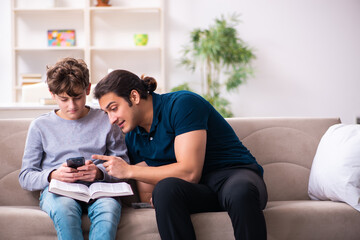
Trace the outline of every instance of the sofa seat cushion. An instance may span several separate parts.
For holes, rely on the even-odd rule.
[[[339,202],[303,200],[304,201],[273,201],[269,202],[264,212],[267,225],[269,240],[324,239],[330,240],[345,239],[357,239],[360,234],[360,228],[353,226],[360,226],[360,214],[347,204]],[[0,206],[0,231],[3,239],[37,239],[57,239],[55,230],[52,222],[45,212],[41,211],[39,207],[29,206],[30,207],[14,206]],[[124,207],[117,233],[117,239],[127,239],[160,240],[157,227],[154,209],[134,209]],[[213,213],[198,213],[191,216],[198,240],[234,240],[233,231],[230,219],[226,212],[217,212]],[[82,226],[85,238],[87,240],[90,224],[88,217],[85,214],[82,219]],[[316,231],[313,230],[316,225]]]
[[[1,239],[24,239],[33,240],[52,239],[57,240],[55,229],[51,220],[45,212],[41,211],[39,207],[33,206],[0,206],[0,227]]]
[[[160,240],[160,236],[158,232],[156,221],[155,213],[154,209],[141,209],[123,208],[122,216],[117,234],[117,239],[127,239],[156,240]],[[229,216],[226,212],[208,212],[206,213],[200,213],[191,215],[192,220],[196,234],[197,240],[220,240],[218,239],[230,240],[234,239],[233,230]]]
[[[56,231],[54,227],[53,223],[50,217],[43,211],[39,207],[35,206],[0,206],[0,239],[5,239],[9,240],[16,239],[39,240],[46,239],[57,239]],[[89,218],[85,215],[83,215],[82,220],[82,227],[84,235],[87,239],[90,227],[90,222]]]
[[[356,211],[350,206],[344,203],[328,201],[321,201],[304,200],[300,201],[275,201],[269,202],[264,212],[268,231],[268,240],[293,239],[291,240],[316,239],[332,240],[345,239],[359,239],[360,233],[360,228],[354,226],[360,226],[360,213]]]

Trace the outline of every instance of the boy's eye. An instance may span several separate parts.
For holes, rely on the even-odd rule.
[[[114,111],[118,110],[117,109],[117,107],[113,107],[109,110]]]

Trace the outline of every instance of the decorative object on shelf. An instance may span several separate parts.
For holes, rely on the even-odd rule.
[[[42,81],[39,83],[28,85],[23,85],[21,88],[22,95],[21,96],[21,102],[24,103],[33,103],[37,104],[41,103],[40,99],[43,98],[52,98],[47,85],[44,81]]]
[[[146,46],[148,41],[148,34],[134,34],[134,42],[136,46]]]
[[[64,29],[66,30],[48,30],[48,35],[47,33],[48,39],[48,46],[60,46],[62,47],[75,46],[75,30],[70,30]]]
[[[215,19],[215,24],[206,29],[194,29],[191,33],[190,45],[184,47],[181,64],[193,71],[200,68],[202,74],[201,89],[202,96],[212,104],[223,117],[232,117],[233,115],[229,107],[230,102],[221,96],[221,92],[223,87],[228,91],[237,89],[240,84],[244,83],[250,74],[252,74],[251,62],[255,57],[250,48],[246,46],[245,42],[239,38],[236,28],[239,22],[239,15],[234,14],[227,19],[222,16],[219,18]],[[172,91],[185,90],[191,90],[187,82],[172,89]],[[221,78],[227,76],[227,79],[221,82]]]
[[[110,0],[97,0],[97,5],[95,6],[100,7],[110,6],[112,5],[108,4]]]

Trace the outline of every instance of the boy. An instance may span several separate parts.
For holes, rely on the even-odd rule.
[[[95,181],[102,181],[113,182],[119,179],[109,176],[102,165],[102,161],[98,160],[86,160],[85,165],[75,169],[67,166],[66,159],[73,157],[82,157],[90,159],[92,154],[99,153],[118,156],[128,162],[127,151],[121,130],[115,126],[110,125],[105,114],[99,109],[94,109],[85,105],[87,96],[90,92],[89,71],[84,61],[71,58],[66,58],[59,61],[47,70],[47,83],[52,96],[60,108],[36,118],[30,125],[23,157],[22,167],[19,176],[19,181],[22,188],[32,191],[41,189],[40,208],[50,216],[54,223],[58,239],[83,239],[81,225],[82,212],[86,210],[91,221],[89,239],[115,239],[117,229],[121,213],[121,204],[116,198],[102,198],[86,203],[48,192],[48,186],[51,179],[55,179],[66,182],[80,181],[88,185]]]

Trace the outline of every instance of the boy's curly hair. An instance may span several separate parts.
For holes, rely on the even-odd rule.
[[[75,97],[79,94],[79,90],[84,90],[90,85],[89,78],[89,71],[86,64],[83,60],[79,59],[69,58],[65,58],[60,60],[53,66],[47,66],[47,82],[50,92],[58,95],[62,93],[65,93],[71,97]]]

